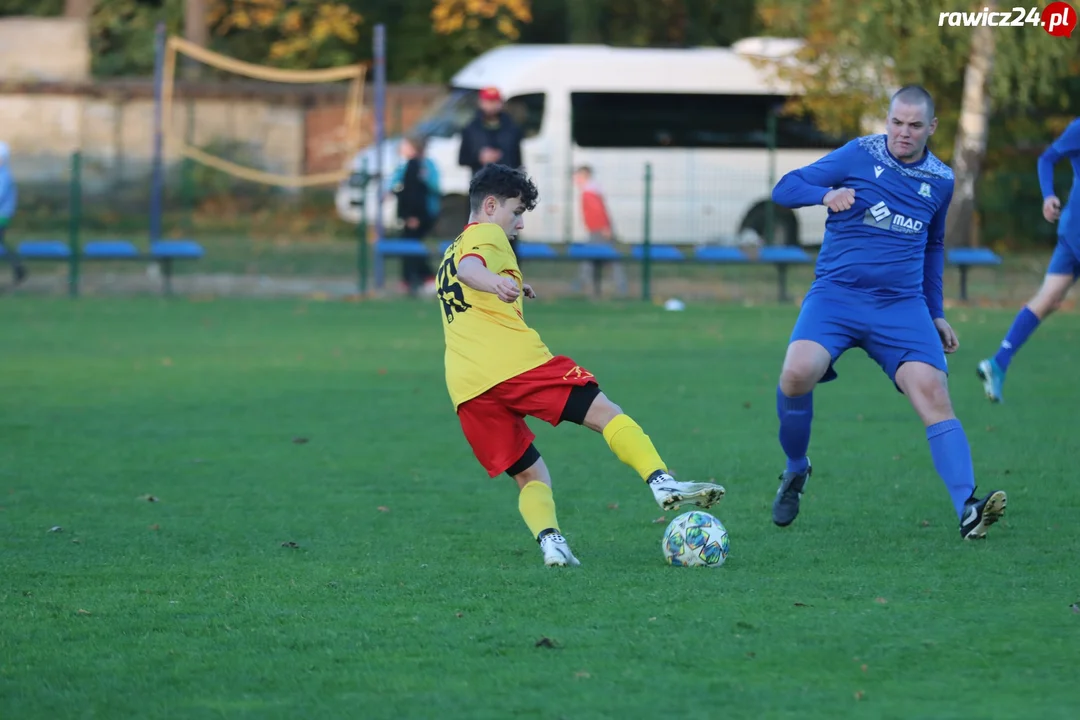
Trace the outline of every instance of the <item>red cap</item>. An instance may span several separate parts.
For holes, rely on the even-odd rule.
[[[501,101],[502,99],[501,95],[498,89],[494,87],[487,87],[479,90],[479,99],[485,101]]]

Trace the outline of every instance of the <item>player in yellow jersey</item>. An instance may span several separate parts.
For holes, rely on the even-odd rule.
[[[617,458],[635,470],[650,487],[658,504],[666,511],[688,502],[707,508],[719,501],[726,491],[719,484],[676,482],[642,428],[601,392],[595,376],[566,356],[554,356],[523,317],[523,298],[537,297],[530,285],[524,282],[509,239],[523,229],[523,214],[534,209],[538,199],[537,188],[523,171],[492,163],[476,174],[470,185],[470,219],[461,235],[447,248],[437,275],[438,295],[442,307],[447,387],[468,443],[491,478],[505,472],[518,483],[520,514],[541,547],[546,566],[579,565],[559,529],[548,468],[533,443],[535,437],[524,420],[529,415],[556,426],[565,420],[601,433]]]

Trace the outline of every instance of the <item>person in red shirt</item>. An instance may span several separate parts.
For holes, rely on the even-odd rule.
[[[584,165],[575,170],[574,181],[581,194],[581,206],[583,221],[588,233],[588,243],[611,243],[614,238],[612,225],[602,191],[596,183],[590,166]],[[580,267],[580,275],[575,285],[576,292],[582,290],[591,277],[595,295],[599,297],[604,261],[584,261]],[[618,293],[624,297],[627,293],[627,280],[625,270],[621,263],[615,262],[612,269]]]

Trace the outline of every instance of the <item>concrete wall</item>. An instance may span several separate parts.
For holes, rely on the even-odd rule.
[[[87,84],[0,86],[0,139],[12,146],[12,168],[20,183],[39,184],[65,183],[72,151],[82,150],[85,188],[89,192],[102,191],[118,184],[139,183],[147,180],[153,152],[154,105],[150,83],[138,81]],[[237,153],[230,159],[274,173],[305,174],[325,172],[343,167],[347,160],[343,97],[331,94],[312,100],[275,92],[240,91],[225,85],[207,85],[180,93],[170,109],[173,133],[212,154]],[[399,119],[407,127],[443,92],[437,87],[387,88],[388,124],[392,133]],[[370,142],[374,135],[371,94],[369,90],[361,125],[361,142]],[[180,158],[175,147],[166,142],[166,162],[171,164]]]

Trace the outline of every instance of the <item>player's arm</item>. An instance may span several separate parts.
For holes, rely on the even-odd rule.
[[[1058,161],[1065,157],[1080,155],[1080,121],[1073,121],[1066,129],[1058,139],[1053,142],[1039,158],[1037,164],[1039,181],[1044,200],[1055,195],[1053,184],[1054,168]]]
[[[951,186],[943,203],[932,219],[928,231],[924,262],[923,295],[933,320],[944,319],[943,298],[943,282],[945,249],[944,240],[945,236],[946,218],[953,195],[953,190]]]
[[[495,294],[501,300],[508,303],[516,300],[520,293],[520,289],[513,279],[498,274],[488,269],[485,258],[479,254],[470,253],[463,256],[457,267],[457,279],[473,290]]]
[[[826,195],[832,190],[836,188],[849,176],[852,163],[859,151],[857,141],[852,141],[835,150],[809,165],[789,172],[782,177],[772,191],[772,200],[779,205],[792,209],[823,204]]]

